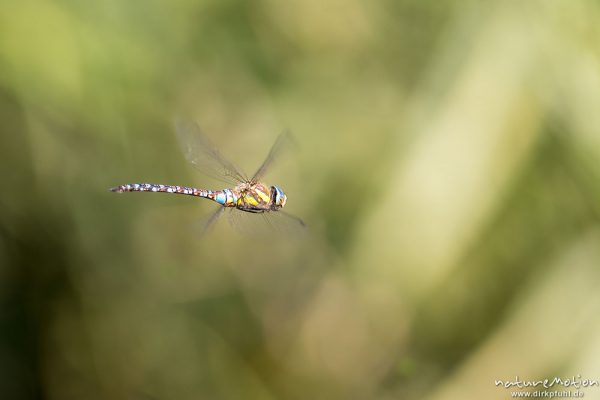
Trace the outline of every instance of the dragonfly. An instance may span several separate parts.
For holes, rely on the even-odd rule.
[[[119,193],[130,192],[151,192],[187,195],[212,200],[220,205],[208,218],[203,225],[203,232],[207,232],[226,210],[230,210],[230,223],[241,230],[249,225],[252,232],[252,221],[246,222],[244,216],[254,215],[253,219],[262,217],[264,225],[272,229],[284,231],[302,231],[307,227],[303,220],[282,210],[287,201],[287,196],[279,186],[265,184],[262,179],[292,140],[288,131],[279,135],[263,162],[250,179],[232,162],[223,156],[201,131],[197,123],[189,121],[177,120],[175,126],[179,141],[186,159],[201,172],[208,176],[232,186],[218,190],[172,185],[145,183],[135,183],[125,184],[110,188],[110,191]]]

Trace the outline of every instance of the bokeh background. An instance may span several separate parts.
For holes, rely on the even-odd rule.
[[[596,1],[554,0],[520,2],[315,0],[81,1],[8,0],[0,3],[0,397],[4,399],[506,399],[511,391],[494,386],[495,379],[571,377],[600,379],[600,9]],[[282,186],[289,196],[287,210],[303,218],[309,226],[308,235],[255,237],[237,234],[222,220],[206,238],[196,227],[216,206],[194,198],[143,193],[113,194],[106,188],[130,182],[153,182],[216,188],[223,186],[196,172],[183,158],[171,123],[176,115],[191,115],[224,153],[250,173],[258,166],[280,131],[291,129],[297,143],[266,179]],[[600,398],[600,387],[585,389],[585,398]]]

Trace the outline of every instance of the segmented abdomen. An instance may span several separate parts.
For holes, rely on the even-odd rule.
[[[200,197],[208,197],[211,191],[189,187],[169,185],[145,183],[136,183],[132,184],[126,184],[111,188],[110,191],[117,192],[138,192],[136,191],[145,192],[143,191],[152,192],[161,192],[190,195]]]
[[[170,185],[143,183],[136,183],[117,186],[110,189],[110,191],[119,193],[126,192],[160,192],[167,193],[188,195],[210,199],[218,203],[227,207],[234,207],[237,201],[237,196],[232,190],[228,189],[214,191],[189,187]]]

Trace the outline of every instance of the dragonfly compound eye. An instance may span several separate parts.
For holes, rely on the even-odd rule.
[[[276,186],[272,186],[271,188],[273,195],[272,193],[273,198],[272,199],[273,205],[274,205],[281,208],[285,205],[287,198],[283,191],[278,187]]]

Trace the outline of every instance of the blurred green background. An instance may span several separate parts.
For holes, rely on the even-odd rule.
[[[600,380],[600,4],[594,1],[413,1],[221,0],[77,1],[7,0],[0,3],[0,180],[0,398],[9,399],[509,399],[511,391],[495,387],[494,379],[536,379],[575,375]],[[186,164],[174,134],[173,116],[190,114],[223,152],[250,173],[259,165],[279,132],[289,128],[296,136],[297,146],[265,180],[282,186],[288,195],[288,209],[310,225],[306,238],[239,236],[222,220],[208,237],[201,237],[195,227],[216,205],[195,198],[147,194],[112,194],[106,188],[123,183],[146,182],[222,188]],[[600,398],[600,387],[587,389],[585,398]]]

